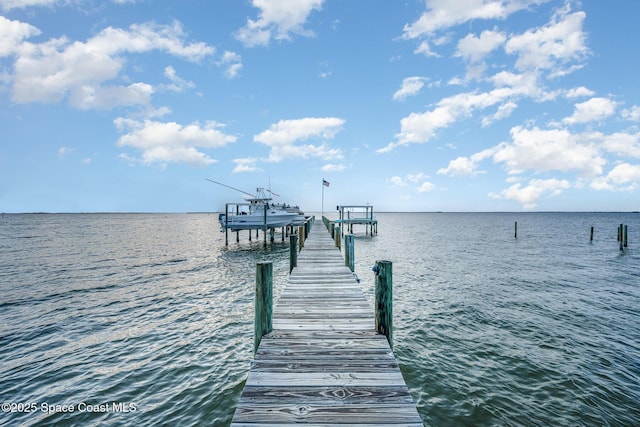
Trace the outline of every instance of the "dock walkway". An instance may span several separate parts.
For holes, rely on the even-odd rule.
[[[298,257],[298,262],[273,312],[273,331],[262,338],[233,418],[231,427],[246,427],[260,425],[290,426],[303,424],[328,426],[337,425],[357,425],[423,426],[422,422],[386,338],[375,332],[374,311],[331,238],[320,225],[315,223]]]

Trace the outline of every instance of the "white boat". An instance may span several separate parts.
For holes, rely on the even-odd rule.
[[[221,231],[229,230],[232,231],[262,229],[282,227],[292,224],[297,218],[298,214],[294,212],[289,212],[281,205],[270,203],[272,199],[266,196],[264,188],[258,188],[255,197],[248,197],[246,203],[230,203],[226,204],[226,212],[219,214],[219,220],[221,227]]]
[[[308,219],[305,215],[303,211],[297,206],[292,206],[285,204],[275,204],[274,207],[280,209],[284,210],[287,212],[296,214],[296,216],[291,224],[291,225],[298,226],[304,225]]]

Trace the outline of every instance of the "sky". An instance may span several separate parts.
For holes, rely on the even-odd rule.
[[[450,0],[178,0],[0,0],[0,212],[211,212],[223,210],[226,202],[242,202],[243,194],[206,180],[211,179],[253,194],[258,187],[271,188],[278,202],[298,204],[307,212],[334,211],[337,205],[373,205],[377,211],[640,211],[640,105],[638,1]]]

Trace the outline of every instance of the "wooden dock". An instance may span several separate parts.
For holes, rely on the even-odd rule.
[[[422,422],[385,336],[376,333],[373,309],[332,239],[319,223],[315,223],[287,283],[273,312],[273,331],[262,337],[232,421],[232,427],[246,427],[260,425],[292,426],[301,424],[323,426],[343,425],[368,426],[384,425],[393,426],[423,426]]]

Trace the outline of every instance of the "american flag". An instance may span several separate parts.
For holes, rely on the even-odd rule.
[[[329,187],[330,185],[331,184],[327,181],[323,179],[323,186]]]

